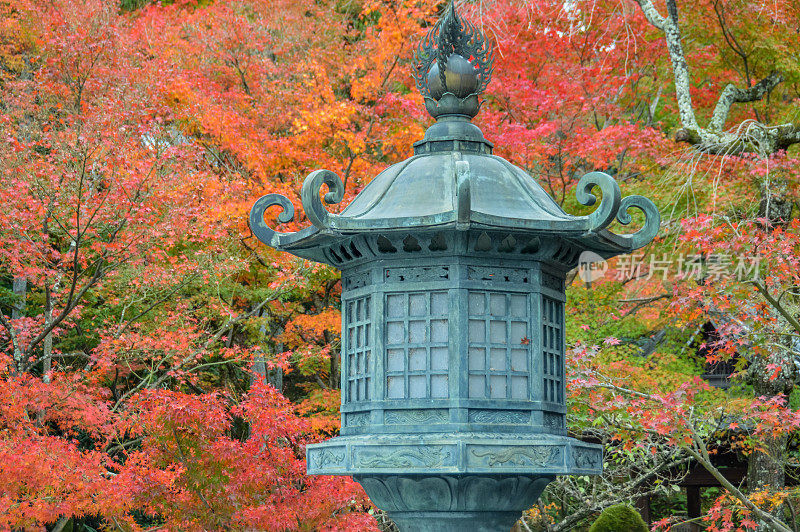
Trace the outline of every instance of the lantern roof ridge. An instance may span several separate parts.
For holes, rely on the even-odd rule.
[[[593,251],[604,257],[627,253],[644,246],[654,238],[660,226],[660,216],[654,204],[642,196],[623,197],[613,177],[601,172],[590,172],[579,180],[576,192],[578,202],[589,207],[599,202],[592,192],[596,186],[602,193],[602,198],[594,212],[585,217],[568,214],[527,172],[493,153],[493,146],[471,120],[482,105],[478,98],[490,81],[493,69],[493,51],[481,32],[473,25],[459,16],[452,1],[443,16],[422,40],[415,55],[414,76],[429,113],[437,120],[414,146],[415,154],[404,161],[391,165],[377,176],[339,213],[329,212],[324,205],[340,203],[344,196],[344,183],[333,171],[318,170],[308,175],[301,188],[301,202],[311,227],[292,233],[276,232],[264,220],[265,211],[274,205],[282,208],[277,221],[285,223],[294,220],[294,208],[287,197],[268,193],[256,202],[250,213],[250,227],[256,236],[271,247],[320,262],[332,263],[319,248],[347,241],[358,235],[374,235],[379,232],[496,230],[569,241],[576,249]],[[624,225],[632,222],[628,209],[640,209],[646,215],[643,227],[633,234],[617,235],[606,229],[615,219]],[[323,184],[328,190],[321,200]]]

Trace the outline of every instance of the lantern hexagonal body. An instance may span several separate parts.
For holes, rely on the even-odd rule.
[[[601,447],[566,438],[564,388],[564,264],[555,257],[574,260],[575,253],[558,241],[503,231],[395,231],[355,239],[343,247],[353,259],[342,271],[342,436],[307,448],[309,474],[351,474],[362,484],[375,503],[408,530],[464,530],[478,530],[478,522],[488,530],[508,529],[535,500],[553,476],[560,474],[598,474],[602,467]]]

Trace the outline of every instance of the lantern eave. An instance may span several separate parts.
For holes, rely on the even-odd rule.
[[[612,177],[600,172],[589,173],[578,182],[577,200],[584,205],[594,205],[598,199],[590,192],[596,187],[602,191],[602,197],[596,210],[586,217],[567,214],[532,177],[520,168],[497,156],[456,151],[415,156],[389,167],[368,184],[340,214],[327,212],[320,198],[322,184],[327,185],[330,191],[324,198],[342,199],[343,186],[333,172],[321,171],[312,173],[303,185],[302,197],[304,210],[313,225],[294,233],[280,233],[269,228],[264,220],[264,212],[273,205],[284,206],[279,221],[290,221],[295,210],[285,197],[272,194],[262,197],[251,210],[250,226],[258,238],[272,247],[314,260],[320,254],[311,250],[313,246],[331,246],[359,235],[370,235],[379,232],[443,230],[448,231],[494,230],[553,239],[572,239],[583,249],[595,251],[602,255],[628,253],[649,243],[658,231],[661,217],[651,201],[641,196],[622,197],[618,186]],[[645,213],[644,227],[632,235],[617,235],[606,229],[615,218],[625,225],[632,220],[627,211],[633,207]]]
[[[388,223],[383,227],[366,225],[362,228],[339,232],[312,227],[293,233],[274,235],[270,245],[276,249],[304,259],[326,264],[342,269],[372,260],[396,259],[421,253],[446,256],[461,253],[452,247],[437,247],[436,241],[446,237],[448,241],[460,238],[476,242],[463,251],[472,254],[493,255],[499,258],[511,258],[517,255],[538,260],[549,260],[556,254],[561,268],[568,270],[576,266],[580,253],[590,251],[605,259],[635,251],[637,242],[629,235],[617,235],[607,230],[593,231],[549,223],[534,224],[517,219],[478,218],[465,223],[459,222],[452,215],[450,220],[432,224],[427,220],[405,219],[400,224]],[[482,248],[476,243],[484,235],[494,243]]]

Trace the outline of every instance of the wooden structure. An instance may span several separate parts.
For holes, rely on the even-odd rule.
[[[702,488],[721,487],[719,481],[700,465],[692,464],[683,479],[679,484],[685,491],[687,503],[687,515],[689,519],[699,518],[703,515],[701,505]],[[719,449],[713,458],[713,465],[719,469],[726,479],[736,486],[746,484],[747,470],[748,466],[747,461],[729,449]],[[716,388],[727,389],[731,386],[731,377],[736,371],[737,354],[732,359],[706,364],[701,377]],[[696,348],[698,358],[705,359],[714,351],[714,345],[721,339],[714,322],[708,321],[698,329],[690,343]],[[652,524],[650,496],[635,501],[637,508],[648,525]],[[702,526],[695,524],[687,525],[686,530],[693,532],[703,530]]]

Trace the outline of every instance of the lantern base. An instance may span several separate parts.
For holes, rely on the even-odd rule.
[[[402,532],[460,532],[468,530],[478,532],[507,532],[527,509],[533,506],[545,487],[555,477],[549,476],[509,475],[468,475],[367,475],[353,477],[361,484],[372,501],[380,508],[386,511]]]
[[[527,509],[531,508],[547,485],[555,476],[567,474],[594,475],[602,473],[602,446],[557,435],[525,432],[511,433],[452,432],[406,434],[396,433],[347,435],[307,446],[307,469],[309,474],[349,475],[360,483],[374,504],[388,513],[403,532],[507,532]]]
[[[409,512],[405,513],[391,512],[390,516],[401,532],[462,532],[466,531],[479,532],[508,532],[520,517],[523,510],[516,512]]]
[[[454,432],[456,433],[371,434],[339,436],[324,442],[307,445],[307,474],[340,475],[363,477],[398,475],[483,475],[489,478],[493,475],[524,475],[536,477],[552,477],[558,475],[594,475],[602,473],[602,446],[573,439],[568,437],[537,433],[500,433]]]

